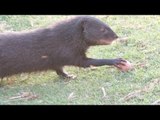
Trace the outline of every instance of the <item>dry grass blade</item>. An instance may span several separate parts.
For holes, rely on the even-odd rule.
[[[156,100],[156,101],[151,104],[153,105],[160,105],[160,99],[158,100]]]
[[[153,80],[147,84],[147,85],[142,88],[143,89],[137,90],[135,91],[130,93],[123,98],[123,100],[127,101],[138,96],[143,93],[153,91],[153,89],[154,89],[156,85],[160,84],[160,79],[155,79]]]
[[[74,94],[74,92],[70,93],[70,95],[68,96],[68,100],[69,100],[75,97]]]
[[[130,93],[123,98],[123,100],[127,101],[131,99],[139,96],[141,92],[141,90],[137,90],[135,91]]]
[[[104,87],[101,88],[103,93],[103,98],[106,97],[106,93]]]
[[[39,96],[37,95],[36,95],[30,92],[21,92],[23,93],[19,93],[19,95],[9,98],[10,100],[17,99],[24,99],[28,100],[37,98]]]

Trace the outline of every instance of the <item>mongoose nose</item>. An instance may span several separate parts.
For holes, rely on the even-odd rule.
[[[114,38],[115,40],[119,38],[115,33]]]
[[[117,35],[114,35],[114,36],[116,39],[119,38]]]

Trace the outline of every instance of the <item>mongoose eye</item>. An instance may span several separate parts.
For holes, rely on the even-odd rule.
[[[105,32],[107,30],[105,28],[101,28],[100,30],[101,32]]]

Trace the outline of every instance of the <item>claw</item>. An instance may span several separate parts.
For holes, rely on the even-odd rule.
[[[116,61],[115,66],[117,67],[119,65],[125,65],[127,61],[121,58],[118,58]]]
[[[128,62],[122,58],[117,58],[120,60],[122,61],[120,62],[126,62],[124,63]]]

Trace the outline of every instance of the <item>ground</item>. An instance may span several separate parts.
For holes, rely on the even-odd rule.
[[[127,16],[119,15],[106,15],[104,16],[94,16],[97,17],[106,23],[121,37],[125,38],[127,39],[115,42],[111,45],[107,46],[98,46],[92,47],[87,51],[87,56],[94,58],[123,58],[131,62],[135,66],[134,69],[128,72],[121,72],[115,68],[111,68],[107,66],[99,67],[95,69],[89,68],[86,69],[74,67],[65,67],[65,70],[73,74],[77,75],[77,78],[73,80],[69,80],[58,77],[54,71],[37,72],[37,73],[15,75],[4,79],[3,82],[1,79],[0,96],[0,104],[26,104],[26,105],[30,104],[65,105],[75,104],[96,105],[139,104],[158,104],[160,100],[160,63],[159,65],[160,57],[160,34],[159,36],[160,28],[160,16],[148,15],[147,16],[141,15],[137,16],[125,15]],[[42,27],[44,27],[62,19],[68,18],[71,16],[52,15],[54,16],[28,16],[30,15],[22,16],[5,16],[0,15],[0,32],[11,31],[16,31],[27,30]]]

